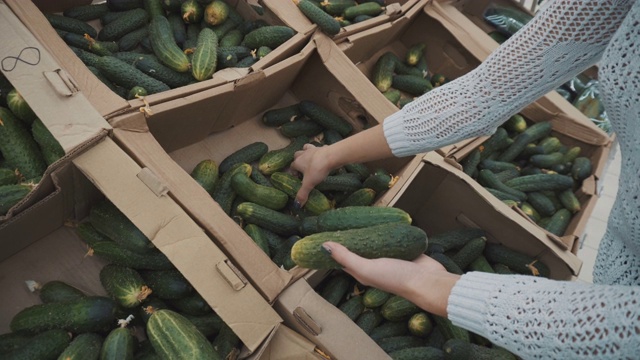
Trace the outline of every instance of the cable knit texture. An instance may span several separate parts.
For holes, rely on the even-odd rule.
[[[640,1],[582,0],[556,0],[547,2],[533,20],[501,46],[474,71],[426,94],[386,119],[383,125],[387,141],[396,157],[429,151],[472,137],[491,134],[501,124],[524,107],[599,61],[602,100],[619,140],[622,160],[619,189],[606,232],[599,249],[594,270],[594,284],[550,280],[526,276],[507,276],[472,272],[464,275],[454,288],[448,302],[449,317],[455,324],[477,333],[527,359],[629,359],[638,358],[640,351],[640,63]]]

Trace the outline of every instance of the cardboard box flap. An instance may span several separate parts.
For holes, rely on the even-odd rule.
[[[159,197],[137,178],[141,170],[139,166],[108,138],[72,161],[93,183],[104,194],[164,253],[215,311],[234,331],[252,352],[256,349],[282,320],[252,286],[246,284],[239,289],[232,288],[226,278],[219,276],[218,265],[228,260],[222,252],[193,220],[170,198],[166,196]]]
[[[330,358],[322,353],[313,343],[291,329],[281,324],[270,339],[268,345],[258,353],[254,354],[247,358],[249,360],[330,360]],[[244,354],[240,353],[240,358],[244,358]]]
[[[50,25],[40,9],[32,1],[16,0],[3,0],[10,9],[22,22],[16,19],[22,29],[26,28],[32,38],[41,50],[46,49],[54,59],[64,59],[64,67],[77,84],[80,91],[90,102],[98,113],[105,117],[109,115],[129,108],[128,102],[114,93],[91,73],[83,63]],[[55,6],[45,4],[41,0],[38,5],[44,5],[44,11],[54,11],[69,7],[69,2],[65,0],[64,7],[56,1]],[[3,31],[3,38],[10,39],[9,35]],[[17,24],[9,25],[15,28]],[[83,115],[86,113],[78,112]]]
[[[47,51],[22,24],[5,4],[0,1],[0,30],[4,40],[0,44],[1,69],[3,73],[56,138],[67,153],[81,144],[101,133],[106,129],[111,129],[109,125],[78,89],[78,85],[71,75],[65,72]]]

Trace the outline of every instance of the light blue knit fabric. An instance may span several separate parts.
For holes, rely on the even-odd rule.
[[[455,324],[477,333],[527,359],[609,359],[640,359],[640,51],[640,1],[550,0],[525,27],[501,46],[474,71],[426,94],[386,119],[383,125],[385,135],[395,156],[403,156],[425,152],[471,137],[491,134],[501,124],[524,107],[599,61],[599,75],[601,96],[613,128],[619,139],[622,162],[619,189],[606,232],[599,249],[594,270],[594,284],[548,280],[527,276],[508,276],[473,272],[463,275],[454,288],[448,302],[449,317]]]

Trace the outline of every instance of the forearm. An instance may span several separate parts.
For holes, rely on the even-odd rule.
[[[334,169],[352,163],[360,163],[394,157],[385,137],[382,126],[378,125],[353,135],[331,145],[326,148],[325,156],[327,156],[330,168]]]

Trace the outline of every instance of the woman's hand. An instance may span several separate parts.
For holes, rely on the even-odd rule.
[[[334,260],[343,266],[343,270],[348,273],[364,285],[371,286],[403,297],[425,310],[441,316],[447,316],[446,307],[451,290],[460,276],[447,272],[440,263],[425,255],[420,255],[417,259],[410,261],[389,258],[367,259],[354,254],[341,244],[330,242],[323,243],[323,248],[329,252]]]
[[[326,178],[329,172],[333,170],[331,166],[329,152],[327,146],[321,147],[316,147],[311,144],[305,144],[302,150],[298,151],[294,154],[294,160],[290,167],[297,171],[303,173],[302,185],[297,194],[296,200],[302,208],[305,204],[312,189]]]

